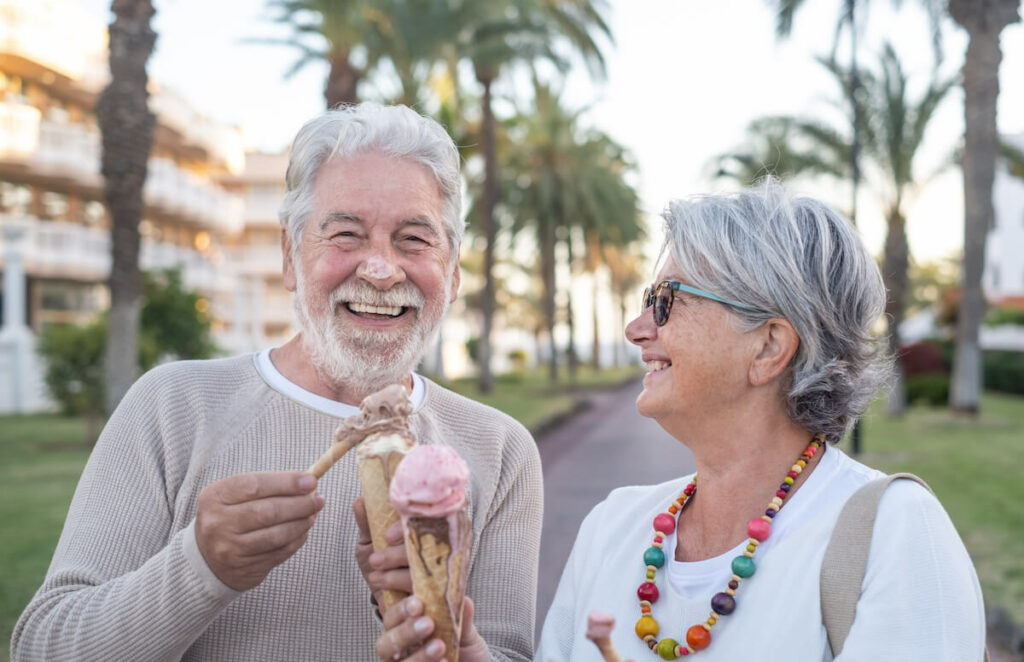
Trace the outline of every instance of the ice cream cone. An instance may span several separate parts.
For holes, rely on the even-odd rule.
[[[358,468],[371,536],[373,551],[380,551],[388,546],[385,537],[388,528],[400,521],[400,517],[390,501],[388,491],[391,480],[399,464],[405,456],[405,452],[394,450],[377,454],[360,454]],[[405,597],[405,593],[389,590],[382,590],[375,596],[382,613]]]
[[[445,659],[449,662],[458,661],[462,619],[462,606],[467,578],[471,541],[471,524],[467,509],[466,490],[470,469],[452,448],[436,445],[413,448],[398,468],[390,487],[390,497],[402,520],[414,594],[423,601],[425,614],[433,620],[435,628],[431,638],[439,638],[445,643]]]
[[[434,621],[435,628],[430,638],[440,638],[445,644],[445,659],[449,662],[458,661],[462,619],[462,609],[469,559],[471,528],[469,517],[463,510],[451,516],[439,518],[415,517],[407,519],[405,528],[406,544],[415,595],[423,601],[425,614]]]
[[[621,662],[621,658],[615,648],[610,636],[616,620],[611,615],[595,611],[588,613],[588,628],[586,636],[597,645],[605,662]]]

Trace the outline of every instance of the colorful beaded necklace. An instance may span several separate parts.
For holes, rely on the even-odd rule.
[[[679,512],[696,491],[697,475],[686,487],[665,512],[658,514],[653,520],[654,532],[653,544],[643,553],[643,562],[646,567],[645,580],[637,590],[642,615],[635,627],[636,634],[661,658],[670,660],[693,654],[707,647],[711,641],[710,631],[720,617],[731,614],[736,608],[735,594],[741,581],[755,573],[753,557],[758,545],[769,537],[772,521],[780,509],[797,477],[824,443],[824,435],[819,434],[814,437],[787,474],[762,516],[754,518],[749,522],[747,531],[750,538],[743,554],[733,559],[731,566],[733,574],[726,590],[715,594],[711,600],[711,613],[705,622],[692,626],[687,630],[685,646],[672,638],[657,639],[660,624],[651,616],[652,604],[658,600],[659,592],[654,581],[656,571],[665,564],[665,554],[662,549],[664,538],[675,530]]]

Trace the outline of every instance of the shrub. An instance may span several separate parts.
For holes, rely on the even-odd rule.
[[[939,341],[927,339],[902,347],[900,351],[899,358],[905,375],[909,377],[919,375],[948,375],[950,371],[950,363],[944,354],[944,349]]]
[[[1024,394],[1024,352],[1004,351],[990,351],[983,354],[983,364],[984,384],[985,388],[1015,394]]]
[[[947,405],[949,397],[950,381],[949,376],[940,374],[926,374],[907,377],[906,386],[907,400],[908,404],[923,404],[936,407],[943,407]]]
[[[94,415],[103,410],[105,392],[103,368],[103,358],[106,336],[106,320],[100,320],[86,326],[77,326],[57,324],[47,325],[40,336],[37,348],[38,354],[43,357],[46,365],[44,379],[50,393],[65,415]]]

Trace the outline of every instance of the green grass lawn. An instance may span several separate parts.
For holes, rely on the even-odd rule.
[[[865,419],[862,460],[887,472],[908,471],[918,474],[930,484],[948,510],[975,561],[988,604],[1005,606],[1018,624],[1024,624],[1024,559],[1021,555],[1024,526],[1024,484],[1019,479],[1024,462],[1024,397],[987,394],[983,401],[983,414],[975,419],[957,417],[942,409],[913,408],[900,422],[885,418],[881,406],[875,406]],[[59,534],[78,478],[88,454],[86,425],[80,420],[48,416],[0,417],[0,622],[0,662],[8,660],[8,641],[17,617],[42,581]],[[479,398],[514,416],[536,430],[547,417],[562,415],[574,407],[574,399],[566,383],[552,388],[541,373],[500,378],[494,393]],[[580,374],[576,387],[591,388],[620,383],[632,373],[608,371],[598,375],[587,372]],[[478,397],[474,384],[466,379],[448,385],[472,397]]]
[[[1017,625],[1024,625],[1024,483],[1024,397],[990,393],[983,398],[982,413],[978,418],[958,416],[944,409],[913,407],[902,421],[886,418],[882,404],[877,401],[863,421],[862,462],[887,472],[910,472],[922,477],[933,489],[949,514],[974,560],[988,606],[1000,605],[1008,609]]]

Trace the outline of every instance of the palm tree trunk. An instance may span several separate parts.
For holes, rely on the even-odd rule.
[[[886,309],[886,316],[889,322],[889,348],[892,355],[898,358],[901,347],[900,326],[904,318],[906,295],[908,284],[909,252],[904,218],[897,203],[888,213],[888,231],[884,248],[883,265],[883,276],[888,294]],[[901,416],[905,412],[906,404],[905,377],[901,361],[896,361],[896,383],[890,392],[887,412],[892,416]]]
[[[493,273],[494,265],[494,245],[496,241],[496,228],[494,216],[499,192],[496,151],[495,122],[492,105],[492,94],[491,89],[493,77],[478,75],[478,81],[483,85],[481,140],[485,168],[482,213],[482,234],[485,238],[484,257],[484,287],[481,305],[482,319],[482,327],[479,346],[479,389],[483,394],[493,391],[493,376],[491,370],[491,339],[493,320],[495,309],[495,289]]]
[[[969,39],[963,70],[963,82],[965,93],[965,131],[963,159],[965,211],[964,238],[963,285],[957,324],[957,338],[950,393],[950,405],[953,410],[966,413],[976,413],[979,408],[982,385],[981,352],[979,342],[979,331],[985,308],[985,302],[981,284],[985,259],[985,245],[987,234],[993,223],[992,191],[998,147],[996,113],[999,90],[998,75],[1001,56],[999,36],[1005,26],[1018,20],[1018,0],[996,0],[980,3],[968,0],[950,0],[949,10],[955,21],[967,30]]]
[[[551,223],[540,222],[541,243],[541,259],[542,279],[544,286],[544,298],[543,302],[545,321],[547,330],[549,347],[548,366],[549,380],[553,383],[557,382],[558,374],[557,348],[555,343],[554,332],[556,309],[556,293],[555,242],[554,229]]]
[[[146,66],[156,39],[150,20],[155,11],[150,0],[114,0],[111,7],[115,17],[109,28],[109,59],[111,79],[97,102],[97,118],[102,136],[101,170],[104,177],[104,195],[111,217],[111,269],[109,281],[111,304],[107,328],[105,359],[106,389],[105,403],[108,414],[113,411],[137,376],[138,334],[141,305],[141,275],[139,267],[140,223],[144,210],[143,192],[156,117],[149,111]]]
[[[593,273],[593,289],[592,293],[593,301],[593,311],[592,315],[593,331],[592,347],[591,366],[595,372],[600,370],[600,344],[599,327],[598,308],[599,300],[598,273],[595,269]]]
[[[569,267],[569,285],[567,289],[567,298],[566,307],[568,331],[567,357],[569,377],[570,382],[575,382],[578,372],[578,359],[575,346],[575,333],[572,289],[573,273],[573,262],[572,235],[571,228],[567,228],[565,240],[567,248],[567,259]]]
[[[334,108],[341,104],[353,104],[358,102],[357,87],[364,73],[350,63],[350,52],[332,52],[328,58],[330,67],[324,90],[324,94],[327,108]]]

